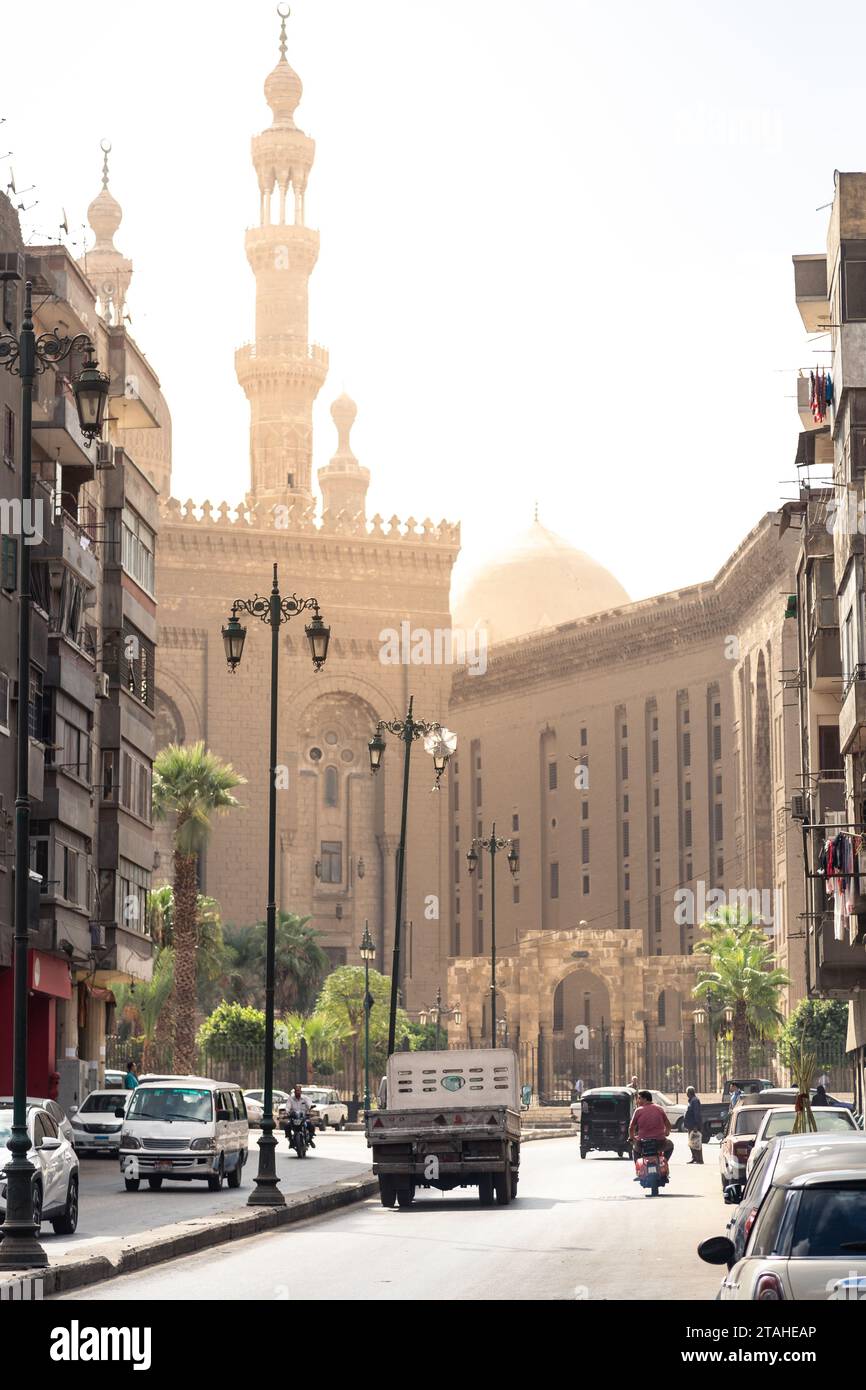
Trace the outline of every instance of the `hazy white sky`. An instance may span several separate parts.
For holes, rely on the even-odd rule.
[[[791,494],[796,433],[794,370],[829,360],[807,344],[793,301],[792,253],[823,250],[834,169],[866,168],[861,67],[829,61],[834,33],[851,54],[866,50],[866,10],[844,0],[829,11],[800,0],[602,4],[571,0],[296,0],[289,24],[289,59],[305,83],[297,122],[318,141],[306,219],[321,231],[321,255],[311,283],[311,336],[331,349],[331,373],[316,406],[316,466],[328,461],[336,440],[327,407],[344,388],[359,402],[354,451],[372,473],[369,512],[462,520],[465,561],[475,561],[529,522],[537,498],[542,520],[613,570],[634,599],[710,577],[763,512]],[[248,482],[247,405],[233,374],[233,348],[251,338],[254,298],[242,237],[259,210],[248,141],[270,121],[261,84],[278,57],[278,21],[271,0],[197,3],[37,0],[4,11],[0,146],[30,207],[21,220],[37,241],[55,232],[65,206],[74,237],[100,184],[100,138],[113,141],[111,188],[125,210],[116,244],[134,260],[130,328],[160,375],[174,419],[174,494],[235,502]]]

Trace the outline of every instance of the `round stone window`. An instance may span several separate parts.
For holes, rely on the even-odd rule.
[[[323,755],[322,750],[318,747],[312,747],[309,751],[309,755],[310,760],[315,762],[320,761]]]
[[[341,752],[341,759],[346,763],[350,763],[354,761],[355,755],[353,751],[348,748],[344,748]]]
[[[325,742],[330,745],[335,745],[338,741],[338,736],[336,732],[332,731],[328,731],[325,735]]]

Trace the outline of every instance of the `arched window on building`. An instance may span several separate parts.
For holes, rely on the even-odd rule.
[[[662,1029],[665,1025],[666,1019],[666,1002],[665,991],[661,991],[658,998],[657,1015],[658,1026]]]
[[[324,788],[324,801],[326,806],[331,807],[336,807],[339,803],[339,776],[336,767],[332,766],[325,767]]]

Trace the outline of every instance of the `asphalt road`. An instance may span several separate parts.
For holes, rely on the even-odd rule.
[[[614,1156],[592,1155],[581,1162],[576,1137],[526,1144],[522,1150],[519,1198],[507,1208],[482,1208],[475,1197],[423,1192],[409,1210],[386,1210],[375,1200],[277,1232],[238,1242],[102,1284],[66,1298],[71,1301],[237,1299],[276,1300],[500,1300],[713,1299],[720,1281],[719,1271],[699,1261],[694,1248],[706,1236],[723,1233],[729,1212],[721,1198],[715,1145],[705,1151],[705,1166],[688,1166],[686,1139],[677,1135],[671,1184],[655,1199],[646,1196],[633,1180],[633,1165]]]
[[[192,1218],[207,1217],[245,1206],[258,1164],[258,1129],[250,1134],[250,1150],[241,1188],[233,1191],[225,1185],[219,1193],[210,1193],[205,1183],[165,1183],[160,1191],[151,1191],[144,1182],[137,1193],[126,1192],[117,1158],[80,1158],[81,1187],[78,1231],[72,1237],[55,1235],[46,1221],[40,1238],[49,1257],[70,1250],[85,1253],[88,1242],[108,1236],[126,1236]],[[277,1169],[282,1190],[287,1194],[331,1183],[369,1170],[371,1159],[363,1132],[335,1132],[330,1130],[316,1137],[316,1146],[302,1162],[289,1150],[284,1135],[278,1134]]]

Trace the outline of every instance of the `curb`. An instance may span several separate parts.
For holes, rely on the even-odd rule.
[[[364,1177],[345,1180],[287,1200],[286,1207],[244,1208],[239,1212],[203,1220],[190,1220],[130,1237],[110,1239],[102,1242],[104,1249],[77,1256],[71,1253],[60,1257],[56,1263],[44,1269],[0,1274],[0,1294],[10,1285],[42,1281],[42,1297],[73,1291],[225,1243],[279,1228],[362,1201],[379,1193],[378,1178]]]

